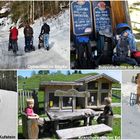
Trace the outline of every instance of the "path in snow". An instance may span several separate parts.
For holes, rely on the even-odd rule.
[[[70,65],[70,44],[69,37],[70,39],[69,32],[69,10],[65,10],[67,11],[62,14],[61,14],[56,18],[58,19],[52,19],[47,22],[50,26],[51,31],[50,32],[50,50],[48,51],[43,48],[39,50],[38,47],[38,38],[42,24],[43,24],[40,19],[36,20],[34,24],[32,26],[34,30],[34,46],[36,47],[36,51],[31,52],[27,53],[24,52],[24,42],[23,28],[19,29],[19,33],[18,42],[19,50],[16,57],[13,53],[12,51],[8,52],[9,28],[8,26],[6,27],[1,27],[0,30],[0,68],[20,69],[31,68],[37,68],[56,69],[69,69]]]
[[[126,84],[122,84],[122,91],[123,95],[122,102],[123,103],[122,106],[122,138],[125,139],[139,139],[140,137],[140,120],[139,122],[140,114],[140,106],[136,105],[134,106],[130,106],[129,104],[130,94],[131,92],[136,93],[136,84],[130,83]]]

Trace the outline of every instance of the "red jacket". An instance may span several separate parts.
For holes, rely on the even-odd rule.
[[[16,27],[15,27],[12,29],[11,30],[10,34],[11,32],[11,39],[13,40],[17,40],[18,38],[18,31]]]

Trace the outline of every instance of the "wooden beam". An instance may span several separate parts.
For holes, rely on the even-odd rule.
[[[80,92],[74,89],[71,89],[67,91],[57,90],[55,92],[55,96],[66,97],[90,97],[90,93],[88,91],[84,91]]]
[[[127,22],[125,12],[126,9],[124,9],[124,1],[110,1],[111,8],[112,18],[112,23],[113,31],[115,29],[117,24],[125,22]]]

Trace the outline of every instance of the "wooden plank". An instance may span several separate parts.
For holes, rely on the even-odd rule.
[[[59,138],[63,139],[67,139],[76,138],[84,136],[89,136],[93,134],[99,134],[109,132],[113,131],[112,130],[112,128],[104,124],[100,124],[96,125],[89,126],[79,127],[73,128],[58,130],[56,130],[56,132]]]
[[[96,112],[90,109],[76,109],[78,110],[74,110],[73,112],[70,110],[62,110],[52,111],[48,111],[47,113],[49,117],[52,121],[63,120],[69,120],[80,119],[84,117],[87,117],[87,114],[89,114],[89,116],[94,116],[98,115]]]
[[[67,91],[60,90],[56,90],[55,92],[55,96],[68,97],[90,97],[90,93],[87,91],[80,92],[74,89],[71,89]]]

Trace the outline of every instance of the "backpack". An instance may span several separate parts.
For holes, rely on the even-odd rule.
[[[117,44],[117,50],[116,48],[117,54],[117,56],[122,57],[127,57],[129,53],[129,49],[127,37],[121,36]]]

